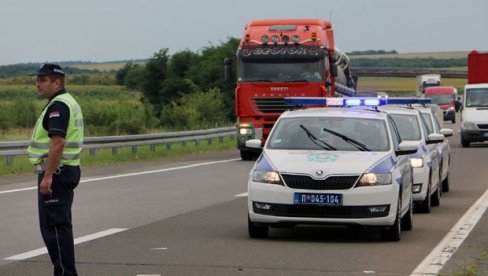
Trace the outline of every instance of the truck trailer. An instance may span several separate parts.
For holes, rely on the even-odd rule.
[[[357,79],[351,73],[348,56],[336,48],[334,40],[333,28],[329,21],[322,19],[279,19],[277,20],[253,20],[247,23],[235,57],[237,72],[237,78],[235,88],[235,110],[238,121],[236,125],[237,137],[237,146],[243,160],[249,160],[259,155],[262,149],[246,148],[245,141],[252,139],[261,139],[263,145],[280,114],[293,107],[284,103],[284,98],[296,96],[303,97],[321,97],[352,96],[356,95],[356,85]],[[233,58],[226,58],[224,62],[227,80],[231,74],[232,62]]]

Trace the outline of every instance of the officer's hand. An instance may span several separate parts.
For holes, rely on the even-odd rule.
[[[47,177],[44,177],[42,181],[41,180],[40,189],[41,194],[46,195],[51,195],[52,193],[51,185],[52,183],[52,176],[51,178]]]

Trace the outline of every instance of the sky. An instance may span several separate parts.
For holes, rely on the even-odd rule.
[[[346,52],[357,50],[395,50],[401,53],[455,51],[488,50],[488,0],[276,0],[248,0],[242,1],[222,0],[10,0],[0,0],[0,65],[34,62],[75,61],[90,61],[99,62],[148,58],[163,48],[168,48],[170,54],[185,50],[197,51],[212,45],[219,45],[230,37],[241,38],[245,23],[253,19],[306,18],[321,18],[330,20],[334,29],[336,47]]]

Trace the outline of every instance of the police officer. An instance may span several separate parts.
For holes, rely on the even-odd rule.
[[[29,160],[35,167],[38,177],[38,206],[41,235],[48,250],[50,258],[54,266],[54,275],[76,275],[71,209],[73,201],[73,191],[80,181],[80,156],[83,140],[83,119],[81,109],[75,99],[65,90],[64,85],[65,74],[60,66],[56,64],[43,64],[38,71],[36,85],[39,95],[49,100],[36,123],[28,150]]]

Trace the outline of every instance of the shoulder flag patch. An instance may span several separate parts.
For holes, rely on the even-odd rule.
[[[48,116],[48,118],[59,117],[60,117],[60,115],[59,111],[52,111],[54,112],[50,112]]]

